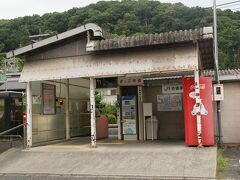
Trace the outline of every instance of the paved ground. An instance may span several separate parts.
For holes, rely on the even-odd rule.
[[[1,153],[13,147],[23,147],[23,143],[22,140],[16,140],[12,141],[12,142],[0,139],[0,153]]]
[[[157,179],[165,177],[172,179],[189,177],[202,178],[214,178],[216,174],[216,147],[206,148],[194,148],[186,147],[183,142],[166,142],[162,141],[134,142],[124,142],[116,140],[104,140],[98,141],[98,148],[89,148],[89,139],[80,138],[72,141],[34,148],[28,150],[12,149],[5,152],[0,155],[0,169],[1,179],[14,179],[14,177],[23,177],[22,179],[32,178],[31,177],[42,179],[53,179],[57,177],[57,179],[63,178],[94,179],[94,177],[98,179],[121,179],[128,178]]]
[[[223,151],[223,156],[229,159],[229,165],[225,171],[222,174],[225,179],[231,179],[236,180],[240,179],[240,146],[235,146],[237,147],[225,147]]]

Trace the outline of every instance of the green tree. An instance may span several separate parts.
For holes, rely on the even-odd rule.
[[[98,109],[100,113],[100,114],[105,115],[108,117],[109,123],[110,124],[116,124],[117,122],[117,107],[116,105],[108,104],[102,102],[102,96],[97,93],[96,92],[95,99],[95,105],[97,109],[98,107]]]
[[[111,33],[113,37],[130,36],[136,34],[155,33],[207,26],[211,26],[213,23],[213,13],[211,8],[192,7],[192,8],[186,6],[180,3],[171,4],[153,0],[124,0],[120,1],[100,1],[94,4],[79,8],[74,8],[62,13],[48,13],[41,16],[37,15],[21,17],[9,20],[0,20],[0,44],[4,44],[2,48],[0,48],[0,54],[30,43],[28,36],[37,34],[40,32],[53,34],[60,33],[65,31],[90,22],[95,23],[102,27],[106,32]],[[239,35],[238,37],[240,26],[240,11],[222,10],[217,11],[218,16],[219,48],[219,62],[221,68],[240,68],[239,59]]]

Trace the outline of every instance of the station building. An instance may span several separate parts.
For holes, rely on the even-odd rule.
[[[22,57],[26,60],[19,80],[27,84],[26,92],[27,106],[27,143],[30,148],[34,144],[60,139],[69,139],[73,137],[91,135],[91,145],[96,146],[96,134],[95,97],[96,85],[110,78],[116,91],[118,104],[118,140],[185,140],[187,145],[201,145],[209,137],[211,141],[210,145],[215,145],[214,136],[216,135],[212,94],[212,77],[203,77],[204,70],[214,70],[213,43],[213,34],[212,27],[208,27],[155,34],[139,35],[114,39],[105,39],[101,28],[95,24],[87,24],[7,53],[7,58]],[[188,86],[191,90],[191,96],[184,94],[184,86],[183,79],[188,82]],[[201,92],[205,88],[208,92],[202,97]],[[206,82],[200,78],[208,78]]]

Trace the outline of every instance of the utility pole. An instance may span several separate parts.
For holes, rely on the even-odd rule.
[[[219,84],[220,84],[219,76],[219,72],[218,57],[218,48],[217,31],[217,19],[216,4],[216,0],[213,0],[213,8],[214,24],[214,50],[215,66],[215,77],[218,85]],[[218,130],[218,145],[221,146],[222,144],[222,136],[221,119],[221,114],[220,101],[216,101],[217,110],[217,114]]]
[[[5,73],[4,71],[5,75],[5,91],[7,91],[7,59],[4,59],[4,69]]]

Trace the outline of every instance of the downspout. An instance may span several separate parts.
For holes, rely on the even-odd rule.
[[[217,82],[217,84],[220,84],[219,75],[218,57],[218,48],[217,31],[217,21],[216,4],[216,0],[213,0],[213,8],[214,24],[214,56],[215,62],[214,60],[215,66],[215,79]],[[218,146],[222,146],[222,135],[221,118],[221,106],[220,101],[216,101],[217,111],[217,121],[218,133],[217,138],[218,136]]]

